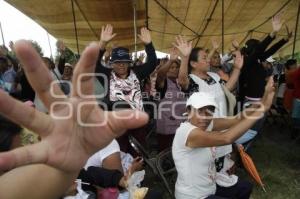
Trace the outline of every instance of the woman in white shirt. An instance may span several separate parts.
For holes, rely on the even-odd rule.
[[[175,188],[175,195],[177,199],[219,199],[226,198],[249,199],[252,189],[251,184],[239,181],[233,186],[229,187],[221,187],[216,185],[217,175],[215,167],[216,146],[221,146],[233,143],[237,139],[248,129],[270,108],[274,94],[274,88],[272,78],[270,78],[266,87],[264,96],[261,104],[251,109],[247,109],[235,117],[227,118],[213,118],[214,111],[218,108],[214,98],[207,93],[199,92],[192,94],[188,100],[186,105],[187,109],[188,120],[177,129],[173,143],[172,152],[178,175]]]

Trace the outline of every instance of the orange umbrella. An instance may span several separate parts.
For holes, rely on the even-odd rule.
[[[238,147],[239,153],[243,163],[244,167],[248,172],[251,177],[256,181],[256,183],[260,185],[264,191],[265,192],[266,192],[265,187],[262,181],[254,163],[251,157],[244,151],[244,147],[242,145],[238,145]]]

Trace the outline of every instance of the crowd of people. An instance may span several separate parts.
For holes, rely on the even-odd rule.
[[[177,199],[224,199],[228,198],[249,199],[252,192],[252,183],[238,177],[232,169],[235,163],[234,145],[251,143],[262,129],[267,113],[275,103],[282,103],[292,118],[295,126],[300,124],[300,69],[295,59],[286,60],[283,70],[278,70],[267,59],[273,55],[293,36],[287,31],[287,36],[268,48],[283,25],[279,15],[272,19],[273,31],[262,40],[249,39],[242,48],[237,41],[232,41],[232,49],[225,55],[220,56],[218,42],[212,41],[212,50],[196,47],[183,36],[176,36],[169,57],[158,60],[150,32],[147,28],[142,28],[138,36],[145,47],[145,53],[138,58],[133,59],[128,48],[113,45],[110,50],[106,48],[116,35],[111,25],[102,26],[100,41],[92,43],[82,52],[80,59],[74,55],[71,64],[66,57],[70,51],[60,40],[57,44],[59,55],[56,64],[52,59],[40,56],[28,41],[19,41],[10,45],[10,50],[3,46],[0,50],[0,133],[0,198],[61,198],[85,194],[86,198],[138,198],[129,187],[128,183],[133,174],[143,169],[143,159],[130,142],[129,137],[133,137],[144,147],[147,143],[146,137],[148,129],[155,129],[158,151],[171,150],[176,170],[178,174],[174,194]],[[162,193],[150,187],[140,198],[162,198]],[[278,94],[281,88],[283,94]]]

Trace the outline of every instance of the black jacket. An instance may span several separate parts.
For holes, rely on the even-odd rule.
[[[267,50],[267,48],[275,38],[273,38],[268,35],[264,40],[260,42],[254,51],[249,55],[244,55],[244,65],[241,72],[239,79],[239,95],[242,101],[245,96],[256,98],[261,98],[264,93],[264,89],[266,82],[267,72],[263,66],[262,67],[262,62],[271,56],[278,50],[286,43],[289,41],[283,39],[279,41]]]

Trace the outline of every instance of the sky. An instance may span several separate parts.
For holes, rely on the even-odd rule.
[[[38,42],[42,48],[44,56],[51,57],[51,52],[48,40],[47,31],[38,24],[18,10],[3,0],[0,0],[0,22],[2,26],[3,33],[6,47],[8,47],[10,41],[16,41],[22,39],[34,40]],[[56,52],[56,40],[53,36],[49,34],[51,49],[52,47],[52,55],[55,56]],[[158,52],[157,53],[158,58],[165,57],[166,54]],[[0,44],[3,45],[2,38],[0,34]]]
[[[48,40],[47,31],[31,19],[15,8],[3,0],[0,0],[0,20],[2,27],[5,43],[6,46],[8,47],[10,41],[16,41],[22,39],[28,39],[37,41],[43,49],[44,55],[50,57],[51,53],[49,44]],[[56,52],[56,40],[53,36],[49,34],[50,41],[53,57]],[[2,37],[0,37],[0,44],[3,45]]]

